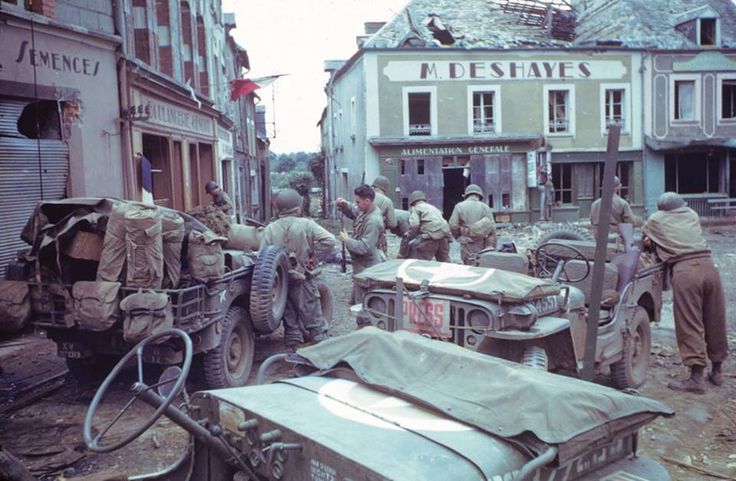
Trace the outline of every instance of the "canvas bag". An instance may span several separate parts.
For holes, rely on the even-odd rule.
[[[194,231],[189,234],[188,254],[188,258],[191,277],[197,280],[205,282],[211,279],[215,279],[223,276],[225,272],[225,262],[221,244],[228,239],[218,236],[213,232],[208,230],[202,233]]]
[[[164,265],[162,230],[162,217],[159,209],[155,206],[140,205],[129,209],[125,214],[125,232],[127,269],[126,286],[132,287],[160,289],[162,285]]]
[[[168,295],[164,293],[149,291],[140,291],[124,298],[120,303],[120,309],[123,313],[124,321],[123,337],[127,342],[137,343],[145,338],[162,331],[173,327],[173,311],[171,301]],[[162,338],[155,343],[165,342],[166,338]]]
[[[56,317],[56,322],[63,321],[65,327],[73,327],[75,324],[73,313],[73,299],[65,286],[57,283],[51,283],[47,284],[39,283],[40,284],[30,286],[31,311],[37,314],[49,314],[54,313],[59,314],[63,312],[63,317]],[[63,298],[63,308],[60,309],[58,300]]]
[[[0,280],[0,332],[12,333],[23,328],[30,318],[31,312],[31,304],[29,287],[27,283],[23,281]]]
[[[108,218],[101,255],[97,271],[96,280],[101,281],[115,282],[118,281],[124,267],[126,258],[125,227],[125,214],[130,206],[129,204],[121,203],[115,203]]]
[[[164,269],[164,278],[162,284],[164,288],[174,289],[178,286],[181,274],[181,253],[185,230],[184,221],[178,213],[171,211],[164,211],[162,218],[162,235],[163,247]]]
[[[118,319],[118,312],[119,302],[118,295],[121,284],[117,282],[109,282],[101,281],[97,282],[79,281],[73,284],[72,295],[74,302],[74,312],[75,320],[81,328],[94,331],[104,331],[112,327]]]

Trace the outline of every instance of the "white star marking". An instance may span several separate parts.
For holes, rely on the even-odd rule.
[[[468,279],[468,282],[459,282],[453,285],[466,287],[478,284],[486,281],[496,270],[492,268],[481,268],[465,265],[446,263],[436,263],[428,265],[412,265],[419,261],[414,259],[410,259],[403,262],[399,267],[396,274],[405,281],[419,284],[422,280],[426,279],[431,283],[439,283],[446,280]],[[422,273],[430,274],[423,276],[418,280],[414,277]]]
[[[220,303],[224,303],[226,298],[226,290],[222,290],[219,295],[220,301]]]

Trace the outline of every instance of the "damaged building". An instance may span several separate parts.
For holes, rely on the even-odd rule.
[[[666,190],[677,190],[696,203],[736,194],[730,174],[735,157],[734,80],[736,73],[736,8],[727,0],[677,0],[661,1],[621,0],[540,1],[530,0],[413,0],[387,24],[366,23],[366,35],[358,38],[359,49],[347,62],[326,61],[330,78],[326,86],[327,106],[320,121],[328,195],[348,197],[363,177],[369,181],[381,173],[390,179],[394,204],[407,209],[409,192],[419,188],[448,216],[469,182],[483,186],[489,204],[504,221],[525,222],[538,220],[540,171],[550,171],[555,187],[554,221],[571,220],[588,216],[591,203],[600,196],[608,125],[621,126],[617,172],[623,183],[622,192],[637,213],[652,212],[657,196]]]

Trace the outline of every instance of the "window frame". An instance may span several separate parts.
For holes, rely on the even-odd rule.
[[[671,124],[685,124],[700,123],[702,116],[702,100],[701,79],[701,75],[697,74],[672,74],[669,79],[669,118]],[[679,119],[675,118],[675,84],[680,81],[694,81],[694,117],[691,119]]]
[[[560,206],[568,206],[576,204],[574,185],[574,163],[559,162],[557,163],[551,163],[551,173],[555,189],[554,188],[555,198],[555,203]],[[562,181],[564,180],[565,174],[564,172],[566,168],[569,169],[570,186],[564,186]],[[570,200],[569,202],[564,202],[564,194],[569,192]],[[560,169],[559,180],[555,180],[555,171]]]
[[[622,134],[631,134],[631,122],[632,124],[630,85],[627,83],[602,83],[600,86],[600,131],[603,136],[607,135],[607,125],[606,110],[608,97],[607,92],[614,90],[619,90],[623,91],[622,108],[623,123]]]
[[[438,113],[437,112],[437,86],[408,86],[402,88],[402,105],[403,115],[402,122],[403,134],[406,138],[410,136],[409,107],[409,93],[430,93],[430,136],[436,136],[438,131],[437,126]],[[418,137],[428,137],[426,136],[414,135]]]
[[[718,48],[721,44],[721,29],[720,22],[718,17],[698,17],[696,23],[696,42],[699,46],[709,48]],[[715,38],[713,44],[701,44],[702,20],[713,20],[715,24]]]
[[[502,133],[501,89],[500,85],[472,85],[467,87],[467,103],[468,135],[473,136],[481,136],[487,134],[498,133]],[[493,119],[494,129],[490,132],[474,132],[474,93],[492,93],[493,97]]]
[[[544,130],[546,136],[557,137],[575,137],[576,131],[576,125],[575,118],[576,114],[575,107],[575,86],[570,84],[549,84],[544,86],[543,90]],[[551,132],[549,118],[549,93],[552,91],[567,91],[567,100],[566,104],[568,121],[568,127],[566,131],[562,132]]]
[[[736,81],[736,73],[726,73],[722,74],[717,74],[716,78],[717,86],[716,108],[718,112],[717,117],[717,123],[720,125],[732,125],[736,124],[736,116],[728,118],[723,118],[723,80],[729,80]]]

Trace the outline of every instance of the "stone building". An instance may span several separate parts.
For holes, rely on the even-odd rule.
[[[675,55],[678,73],[700,69],[704,91],[709,105],[699,118],[710,117],[704,126],[715,125],[720,165],[728,165],[729,118],[715,117],[714,109],[725,115],[718,92],[725,89],[725,99],[730,99],[732,29],[736,18],[733,5],[725,0],[681,0],[647,2],[646,14],[638,7],[642,2],[631,0],[556,1],[474,0],[414,0],[386,25],[367,24],[366,36],[359,38],[359,49],[344,65],[326,64],[332,75],[326,86],[327,104],[321,125],[325,134],[325,154],[331,197],[347,194],[364,177],[369,181],[379,173],[391,179],[395,204],[406,208],[408,194],[419,188],[448,215],[467,184],[478,183],[485,189],[487,202],[503,217],[515,221],[533,221],[539,217],[538,190],[542,169],[550,172],[556,188],[555,220],[587,217],[590,205],[599,196],[609,124],[621,126],[617,172],[623,183],[623,194],[639,214],[651,209],[658,193],[671,186],[672,156],[661,152],[675,147],[664,142],[687,133],[697,143],[708,135],[698,130],[696,121],[676,122],[661,139],[654,129],[662,123],[661,108],[670,113],[665,92],[657,90],[664,74],[653,69],[674,68],[664,57]],[[712,30],[718,34],[707,46],[689,40],[687,30],[678,22],[693,22],[692,18],[717,19]],[[734,195],[723,176],[712,193]],[[703,7],[693,15],[693,6]]]

